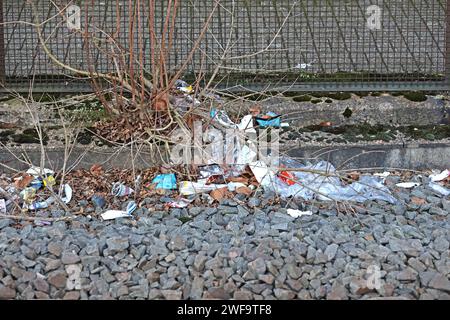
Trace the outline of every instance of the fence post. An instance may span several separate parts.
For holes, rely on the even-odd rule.
[[[445,38],[445,79],[447,88],[450,92],[450,0],[447,0],[446,7],[446,17]]]
[[[3,8],[3,0],[0,0],[0,84],[5,86],[6,84],[5,63],[5,51],[4,32],[4,28],[3,21],[4,23]]]

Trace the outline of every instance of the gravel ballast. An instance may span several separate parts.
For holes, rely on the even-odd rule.
[[[330,202],[306,203],[300,200],[272,202],[270,195],[256,195],[248,199],[222,200],[218,208],[202,207],[156,211],[141,208],[136,211],[133,219],[124,218],[108,221],[82,215],[71,221],[59,221],[44,225],[31,221],[0,219],[0,299],[237,299],[373,299],[382,297],[404,299],[450,299],[449,215],[450,199],[422,186],[410,190],[391,187],[393,194],[401,203],[392,205],[382,201],[370,201],[352,206]],[[312,215],[293,218],[287,214],[286,207],[312,210]],[[147,204],[160,203],[158,198],[145,200]],[[49,215],[60,216],[65,212],[51,211]]]

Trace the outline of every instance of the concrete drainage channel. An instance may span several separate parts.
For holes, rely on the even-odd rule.
[[[292,157],[308,159],[319,158],[329,161],[342,169],[381,168],[401,168],[414,170],[427,169],[444,169],[450,167],[450,103],[445,96],[427,96],[421,101],[412,101],[402,96],[383,95],[365,96],[352,95],[344,97],[336,96],[308,99],[299,93],[299,97],[275,96],[262,102],[245,101],[241,107],[250,107],[256,103],[260,105],[263,111],[273,111],[283,115],[283,121],[289,123],[290,127],[281,134],[281,151]],[[160,163],[150,151],[143,151],[136,155],[129,150],[104,146],[100,147],[93,143],[86,145],[79,143],[73,150],[68,162],[69,167],[88,168],[95,163],[100,163],[107,167],[130,167],[133,161],[137,168],[147,167]],[[16,156],[21,157],[25,155],[34,163],[39,163],[41,152],[38,144],[28,143],[16,143],[0,149],[0,163],[16,169],[26,169],[27,165],[18,161]],[[46,148],[48,163],[57,170],[63,165],[64,147],[49,142]],[[7,129],[0,129],[3,144],[8,141]],[[7,121],[12,118],[4,104],[2,118],[6,114]],[[0,124],[7,122],[0,117]],[[7,170],[3,165],[0,170]]]

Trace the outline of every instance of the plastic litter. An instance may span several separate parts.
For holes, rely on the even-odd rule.
[[[27,201],[25,201],[24,207],[30,210],[34,210],[45,209],[49,207],[50,205],[56,201],[54,197],[49,197],[47,200],[39,202],[34,202],[28,205],[27,206]],[[73,193],[72,189],[69,184],[64,184],[63,187],[64,193],[64,197],[61,197],[61,201],[67,204],[71,201]]]
[[[220,175],[224,175],[224,171],[219,165],[215,164],[211,164],[211,165],[200,166],[199,169],[199,178],[202,179],[208,178],[212,176]]]
[[[35,178],[37,179],[32,180],[30,184],[30,187],[36,190],[37,190],[41,189],[43,185],[43,181],[39,178]]]
[[[281,124],[281,115],[277,115],[276,113],[272,112],[268,112],[265,116],[261,116],[255,117],[255,119],[258,124],[261,128],[265,128],[269,127],[280,128]]]
[[[238,128],[238,127],[229,117],[226,112],[222,110],[218,110],[214,108],[210,110],[210,116],[213,120],[214,121],[218,122],[218,123],[227,128]]]
[[[177,81],[176,79],[175,85],[176,89],[184,93],[188,93],[189,94],[194,92],[192,85],[190,85],[184,81],[179,79]]]
[[[133,193],[134,191],[133,189],[118,182],[117,182],[113,184],[112,191],[111,190],[112,195],[120,197],[125,196],[127,196]]]
[[[297,218],[301,216],[308,216],[313,214],[312,211],[304,211],[293,209],[287,209],[287,212],[291,217],[296,218]]]
[[[268,167],[264,162],[260,161],[256,161],[251,163],[250,162],[249,166],[251,170],[259,184],[263,186],[264,187],[269,187],[275,179],[275,174],[271,169],[270,171]]]
[[[293,174],[287,171],[281,171],[280,173],[279,171],[278,177],[284,182],[288,185],[290,186],[295,184],[295,178]]]
[[[36,189],[32,187],[28,187],[26,188],[20,192],[20,196],[23,200],[25,203],[29,203],[33,202],[36,197]]]
[[[62,201],[66,204],[67,204],[71,201],[73,193],[73,191],[69,184],[64,184],[64,186],[63,187],[65,196],[61,198]]]
[[[189,199],[181,198],[181,199],[174,201],[168,202],[168,206],[174,208],[184,208],[188,206],[192,203],[194,199],[190,200]]]
[[[447,168],[446,170],[444,170],[440,173],[432,174],[429,176],[432,182],[438,182],[443,180],[449,177],[450,177],[450,172]]]
[[[421,183],[415,182],[406,182],[402,183],[397,183],[396,186],[402,188],[408,189],[413,188],[421,185],[419,184]]]
[[[105,220],[110,220],[125,217],[130,217],[130,215],[128,215],[126,211],[116,210],[109,210],[100,215]]]
[[[447,188],[442,186],[441,185],[434,182],[430,182],[429,185],[430,188],[436,192],[437,192],[445,196],[446,196],[450,195],[450,189]]]
[[[247,115],[242,118],[240,123],[237,126],[238,129],[245,132],[246,133],[255,133],[256,135],[256,130],[254,129],[253,122],[253,116],[251,115]]]
[[[152,181],[152,184],[156,184],[156,189],[161,189],[170,190],[175,189],[177,188],[176,177],[174,173],[169,173],[171,174],[160,174],[155,177]]]
[[[186,93],[182,94],[184,95],[174,95],[170,97],[170,102],[181,114],[185,114],[188,110],[194,107],[201,105],[200,101],[194,97]]]
[[[362,175],[359,180],[348,185],[343,185],[338,177],[334,176],[335,168],[331,163],[325,161],[321,161],[313,165],[303,165],[292,159],[281,156],[280,163],[286,167],[303,169],[300,171],[291,171],[298,183],[290,186],[279,178],[273,175],[275,173],[262,163],[252,164],[250,167],[259,183],[266,189],[272,190],[278,193],[282,198],[293,197],[300,197],[306,200],[310,200],[314,198],[325,201],[348,201],[363,202],[367,200],[381,200],[396,204],[397,201],[391,194],[389,190],[383,183],[381,178],[372,176]]]
[[[55,202],[55,199],[52,197],[51,197],[46,200],[41,202],[34,202],[26,207],[26,208],[30,210],[34,210],[45,209],[49,207],[49,205],[50,205]]]
[[[31,174],[32,175],[36,178],[40,177],[42,172],[42,176],[46,177],[47,176],[54,175],[55,172],[54,171],[50,169],[44,168],[41,171],[41,168],[35,166],[31,166],[26,172],[27,174]]]
[[[207,179],[200,179],[196,182],[186,181],[182,181],[180,184],[179,191],[181,195],[191,195],[199,193],[210,192],[216,189],[227,187],[227,185],[225,184],[207,184]]]
[[[247,164],[254,162],[257,156],[256,149],[253,142],[248,142],[248,145],[243,146],[238,154],[237,160],[238,168],[239,171],[242,171]]]
[[[126,217],[132,217],[132,213],[136,210],[137,206],[135,202],[134,201],[130,201],[127,205],[126,211],[120,210],[109,210],[105,212],[101,215],[104,220],[109,220]]]
[[[379,173],[375,173],[372,175],[383,178],[384,181],[388,176],[390,176],[391,173],[386,171],[385,172]]]
[[[229,182],[227,185],[228,190],[232,192],[235,192],[238,188],[245,187],[247,186],[243,183],[237,182]]]
[[[56,183],[56,182],[55,178],[51,175],[43,179],[43,185],[46,187],[53,187]]]
[[[0,213],[6,214],[7,210],[6,212],[6,203],[5,199],[0,199]]]

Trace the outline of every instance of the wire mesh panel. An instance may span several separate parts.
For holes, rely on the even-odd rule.
[[[168,54],[167,68],[174,72],[186,61],[197,39],[201,39],[183,75],[186,80],[194,80],[201,72],[204,83],[214,77],[213,83],[221,88],[236,89],[283,89],[311,91],[380,90],[448,90],[449,67],[448,0],[297,0],[216,0],[179,0],[174,28],[173,45]],[[148,0],[105,0],[101,1],[41,0],[28,1],[2,0],[2,27],[0,31],[0,79],[6,88],[26,91],[32,81],[36,90],[49,91],[77,91],[90,90],[85,72],[117,73],[118,64],[133,65],[135,72],[151,73],[150,8]],[[153,24],[159,41],[163,32],[168,0],[155,1]],[[69,28],[69,18],[74,5],[79,8],[80,29]],[[35,24],[39,25],[42,38],[40,39]],[[210,23],[205,24],[211,14]]]

